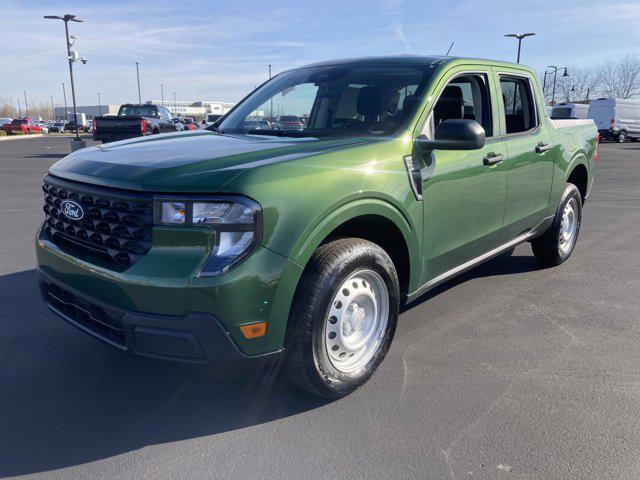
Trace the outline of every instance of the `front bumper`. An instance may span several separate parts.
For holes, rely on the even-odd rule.
[[[207,230],[166,227],[154,227],[151,250],[124,272],[118,272],[92,264],[60,248],[49,240],[41,228],[36,239],[38,270],[45,301],[52,310],[75,326],[117,348],[141,355],[222,365],[251,362],[253,358],[274,355],[282,350],[290,307],[301,269],[298,265],[262,246],[242,263],[223,275],[212,277],[198,277],[197,273],[208,255],[211,239]],[[247,340],[241,333],[240,326],[261,321],[267,321],[267,335]]]
[[[140,356],[153,357],[177,361],[210,364],[223,373],[236,374],[255,370],[278,360],[281,351],[251,357],[242,353],[219,320],[212,315],[192,313],[180,318],[158,315],[148,315],[127,311],[86,296],[75,290],[54,280],[48,275],[38,269],[38,278],[41,292],[46,305],[60,317],[79,329],[117,349]]]

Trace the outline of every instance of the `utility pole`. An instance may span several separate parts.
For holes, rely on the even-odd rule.
[[[270,99],[270,129],[273,129],[273,96],[271,96]],[[269,79],[273,78],[272,77],[271,67],[272,67],[270,63],[268,66]]]
[[[99,111],[99,115],[102,115],[101,108],[101,93],[99,92],[97,93],[98,101]]]
[[[161,105],[164,106],[164,99],[163,84],[160,84],[161,90]]]
[[[18,117],[22,117],[21,110],[20,100],[21,99],[17,98],[18,110]]]
[[[177,107],[176,96],[176,92],[173,92],[174,108],[174,117],[177,116]]]
[[[138,94],[139,104],[141,104],[141,93],[140,86],[139,67],[139,62],[135,61],[137,62],[133,62],[136,64],[137,80]]]
[[[51,120],[55,120],[55,109],[53,100],[53,96],[51,96],[52,115]]]
[[[29,115],[28,106],[26,90],[23,90],[24,95],[25,105],[26,116],[28,117]]]
[[[65,121],[69,122],[68,121],[68,108],[67,103],[65,85],[63,81],[62,85],[64,101],[65,109]]]

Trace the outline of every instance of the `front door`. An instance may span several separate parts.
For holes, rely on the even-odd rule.
[[[507,155],[505,142],[494,134],[499,123],[494,119],[490,75],[482,71],[473,73],[457,72],[441,91],[423,131],[429,137],[439,123],[448,119],[474,119],[485,129],[486,141],[485,146],[478,150],[433,151],[429,158],[421,159],[425,165],[423,187],[424,231],[423,279],[425,283],[454,268],[493,249],[499,245],[507,187],[507,174],[505,166]]]

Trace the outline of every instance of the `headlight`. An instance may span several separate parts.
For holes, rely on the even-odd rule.
[[[214,231],[214,243],[210,256],[201,271],[200,276],[218,275],[224,273],[239,263],[252,253],[260,239],[261,229],[261,209],[258,203],[246,197],[234,196],[214,199],[162,197],[156,197],[154,203],[154,214],[155,224],[162,225],[206,226]]]

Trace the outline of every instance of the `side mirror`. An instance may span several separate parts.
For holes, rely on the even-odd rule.
[[[436,128],[434,138],[435,139],[431,140],[422,135],[416,138],[415,142],[422,152],[434,150],[474,150],[482,148],[485,143],[485,132],[482,126],[474,120],[466,119],[451,119],[441,122]]]

